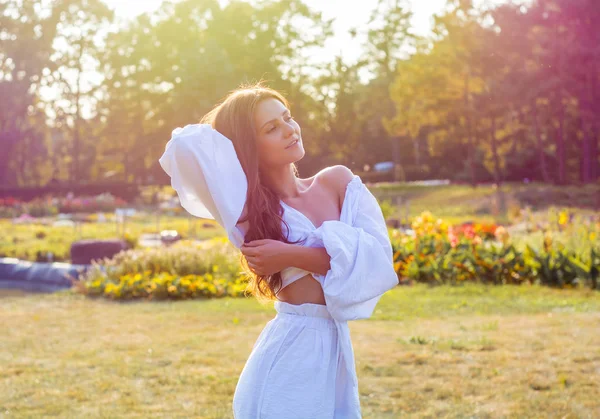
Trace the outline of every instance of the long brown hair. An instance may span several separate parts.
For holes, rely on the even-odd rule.
[[[280,202],[280,198],[262,181],[259,163],[254,115],[256,108],[261,101],[271,98],[278,100],[289,109],[289,102],[278,92],[260,83],[249,85],[244,85],[228,94],[225,99],[202,118],[201,123],[211,124],[213,128],[232,141],[237,155],[248,181],[248,190],[246,204],[247,213],[239,222],[248,221],[248,230],[245,236],[245,242],[262,239],[271,239],[291,243],[284,234],[282,226],[283,221],[289,233],[289,226],[283,219],[283,208]],[[280,273],[276,273],[272,275],[257,275],[249,269],[246,258],[242,255],[242,264],[251,277],[246,290],[254,295],[258,300],[267,301],[275,299],[275,294],[281,289],[282,281]],[[291,164],[296,176],[298,176],[297,165]]]

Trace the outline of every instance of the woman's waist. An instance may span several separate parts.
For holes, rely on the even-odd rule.
[[[324,306],[326,304],[322,286],[310,273],[308,273],[290,283],[282,282],[282,288],[277,292],[277,296],[280,301],[294,305],[298,305],[306,303],[310,303]]]
[[[281,301],[276,301],[274,305],[277,312],[276,319],[299,322],[308,327],[323,329],[335,329],[336,327],[334,320],[327,309],[326,305],[310,303],[292,304]]]

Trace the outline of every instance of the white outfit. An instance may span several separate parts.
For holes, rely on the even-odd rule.
[[[361,417],[354,357],[347,321],[370,317],[381,296],[399,282],[392,263],[392,249],[383,216],[377,201],[357,175],[347,185],[339,221],[326,221],[318,228],[302,213],[281,201],[284,211],[283,217],[290,227],[288,237],[292,242],[302,238],[305,246],[325,248],[330,257],[330,270],[324,275],[311,273],[323,288],[326,305],[310,304],[294,305],[279,301],[275,302],[276,316],[268,322],[255,343],[237,384],[233,400],[233,411],[236,419],[352,419]],[[195,215],[206,216],[206,208],[210,208],[211,217],[221,221],[232,243],[239,248],[243,242],[244,226],[235,224],[244,210],[239,195],[248,191],[245,176],[240,176],[239,163],[228,147],[233,145],[227,139],[206,125],[189,125],[175,132],[159,162],[168,173],[185,209]],[[284,287],[308,273],[294,266],[281,271]],[[228,154],[227,164],[214,154],[216,149]],[[221,195],[211,193],[213,189],[219,190]]]

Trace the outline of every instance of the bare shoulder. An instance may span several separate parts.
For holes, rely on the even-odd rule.
[[[343,165],[336,165],[325,168],[318,173],[317,176],[321,181],[326,183],[332,186],[339,186],[345,188],[348,183],[353,179],[354,175],[350,169]]]
[[[315,178],[325,187],[336,193],[341,201],[344,197],[347,185],[354,178],[354,174],[350,169],[343,165],[336,165],[325,168],[315,175]]]

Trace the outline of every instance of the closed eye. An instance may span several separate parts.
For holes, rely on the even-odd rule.
[[[275,131],[279,126],[280,125],[274,125],[274,126],[268,129],[267,132],[267,133],[271,133]],[[289,122],[295,119],[290,115],[288,115],[285,117],[285,121],[288,122]]]

